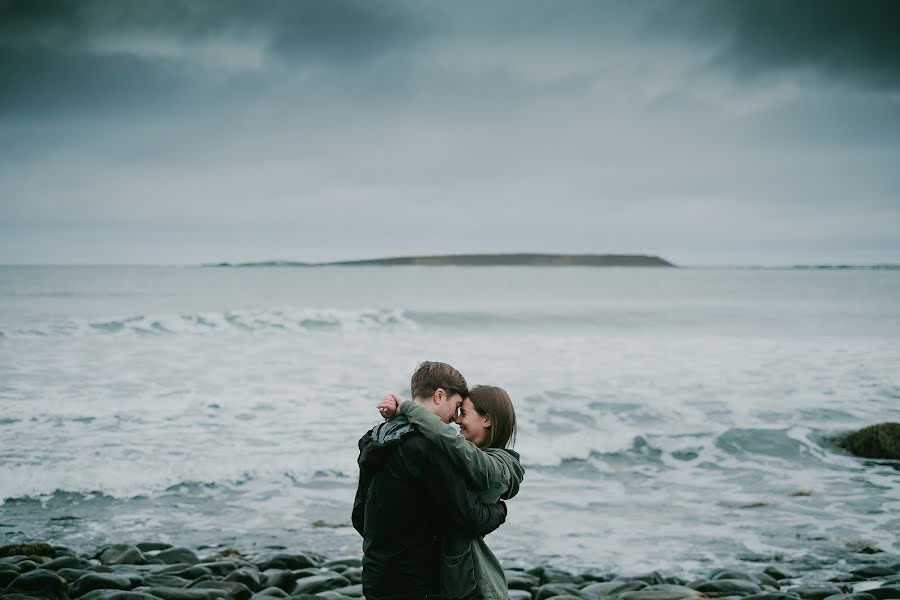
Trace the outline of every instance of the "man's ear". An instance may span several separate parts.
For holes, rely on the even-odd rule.
[[[441,388],[437,388],[433,394],[432,399],[435,404],[440,404],[444,400],[446,396],[446,391]]]

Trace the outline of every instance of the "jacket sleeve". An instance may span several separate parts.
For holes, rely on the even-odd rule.
[[[427,452],[429,471],[421,478],[437,509],[462,531],[467,535],[473,537],[482,537],[493,531],[506,521],[507,509],[503,502],[488,504],[481,503],[466,485],[465,479],[459,476],[444,452]]]
[[[484,490],[499,482],[504,490],[511,484],[509,470],[501,460],[482,450],[458,434],[457,430],[444,422],[430,411],[412,401],[404,401],[400,407],[400,411],[423,435],[428,441],[436,444],[457,468],[461,470],[476,490]]]
[[[360,466],[360,476],[351,515],[352,525],[359,534],[364,537],[365,512],[368,489],[371,477],[369,473]],[[370,436],[371,430],[360,439],[358,444],[361,453],[366,439]]]

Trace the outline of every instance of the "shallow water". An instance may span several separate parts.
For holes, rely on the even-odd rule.
[[[659,568],[682,572],[732,564],[751,553],[816,566],[848,559],[847,544],[864,540],[890,553],[900,553],[900,472],[895,465],[856,459],[834,450],[825,437],[900,416],[900,271],[854,271],[532,268],[68,268],[0,268],[0,542],[41,538],[85,549],[110,541],[160,540],[190,546],[224,543],[246,548],[274,545],[338,555],[359,555],[361,542],[348,523],[356,482],[356,440],[377,418],[374,406],[386,391],[406,393],[409,377],[419,360],[444,360],[457,366],[470,382],[505,386],[516,403],[519,420],[518,450],[528,471],[519,497],[509,503],[509,521],[487,541],[508,565],[548,562],[570,568],[593,566],[627,574]]]

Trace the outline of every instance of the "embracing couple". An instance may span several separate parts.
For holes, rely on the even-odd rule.
[[[506,600],[508,593],[503,568],[482,538],[505,522],[507,511],[503,500],[515,496],[525,473],[516,453],[505,448],[514,442],[516,429],[515,411],[507,393],[499,387],[479,386],[469,390],[463,376],[447,363],[423,362],[411,378],[411,402],[390,394],[377,407],[386,420],[365,434],[359,441],[360,478],[352,515],[353,526],[363,536],[362,587],[366,600],[422,600],[426,598]],[[451,421],[459,424],[459,433],[450,425]]]

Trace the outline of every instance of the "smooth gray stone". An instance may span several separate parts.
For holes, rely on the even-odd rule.
[[[354,585],[333,589],[332,591],[346,597],[357,598],[361,598],[363,595],[362,588],[362,584],[356,584]]]
[[[97,573],[87,573],[73,583],[70,587],[70,596],[76,598],[94,590],[123,590],[127,591],[137,587],[141,582],[139,577],[135,580],[122,575],[105,574]]]
[[[34,570],[40,568],[40,564],[34,561],[27,558],[28,557],[23,557],[23,559],[14,563],[19,568],[21,573],[23,573]]]
[[[779,581],[786,579],[794,579],[798,577],[798,574],[791,570],[781,566],[772,565],[765,568],[764,573]]]
[[[199,563],[195,566],[207,569],[217,576],[224,577],[240,567],[241,565],[235,562],[228,560],[219,560],[221,561],[207,562],[203,562]]]
[[[7,570],[0,570],[0,590],[4,589],[21,574],[19,571]]]
[[[799,595],[783,592],[762,592],[762,593],[745,596],[744,595],[743,600],[801,600]]]
[[[21,573],[21,568],[14,563],[10,562],[0,562],[0,572],[5,571],[13,571],[17,573]]]
[[[188,579],[173,575],[163,574],[153,574],[143,577],[143,585],[153,587],[166,587],[185,588],[193,581]]]
[[[643,589],[642,591],[664,591],[678,593],[686,593],[692,595],[696,595],[698,594],[697,590],[685,585],[674,584],[670,584],[665,584],[653,585]]]
[[[320,592],[332,590],[351,585],[350,581],[344,577],[339,575],[318,575],[299,579],[294,590],[294,594],[316,594]]]
[[[251,600],[260,600],[264,598],[285,598],[290,597],[288,593],[281,589],[276,587],[268,587],[255,594],[251,598]]]
[[[617,596],[618,600],[682,600],[686,598],[704,598],[703,594],[689,588],[684,588],[687,592],[680,591],[648,590],[648,589],[624,593]]]
[[[175,547],[166,549],[161,551],[153,557],[161,561],[166,564],[186,564],[195,565],[201,561],[196,554],[190,549],[182,547]]]
[[[738,579],[755,582],[755,580],[749,572],[734,570],[718,569],[713,571],[709,580]]]
[[[554,583],[555,584],[576,584],[585,583],[582,577],[563,570],[547,566],[543,566],[526,571],[526,573],[539,577],[542,584]]]
[[[65,568],[86,570],[94,566],[91,562],[77,557],[69,556],[64,556],[52,560],[42,565],[42,568],[55,571]]]
[[[252,592],[256,592],[260,590],[264,587],[261,582],[260,573],[253,567],[242,567],[232,572],[225,577],[225,581],[232,581],[240,583],[249,588]]]
[[[612,580],[614,581],[593,583],[582,588],[582,591],[591,594],[598,596],[611,596],[626,592],[637,591],[641,590],[649,586],[644,582],[639,580],[632,581],[620,580]]]
[[[142,552],[136,546],[122,544],[110,545],[100,553],[99,558],[102,563],[106,565],[129,564],[141,564],[145,562],[145,558]]]
[[[362,579],[362,568],[358,567],[350,567],[345,570],[340,574],[344,577],[351,581],[351,583],[356,584],[361,583]]]
[[[768,574],[763,572],[764,573],[753,573],[751,574],[757,583],[764,587],[768,587],[774,590],[778,590],[780,586],[779,582],[775,578]]]
[[[313,567],[317,567],[317,562],[309,556],[305,554],[289,554],[284,553],[274,555],[263,561],[257,564],[260,571],[264,571],[271,568],[282,569],[295,570]]]
[[[510,589],[509,591],[508,600],[532,600],[532,595],[529,591],[517,589]]]
[[[293,591],[296,586],[297,577],[291,570],[270,570],[265,573],[265,585],[268,587],[273,587],[278,588],[289,594]]]
[[[829,596],[845,593],[843,589],[833,586],[804,586],[800,587],[790,588],[789,592],[800,596],[804,600],[823,600]]]
[[[578,587],[574,584],[549,583],[536,588],[533,592],[534,600],[546,600],[555,596],[575,596],[587,600],[594,600],[595,597],[588,592],[583,591],[579,591]]]
[[[54,594],[66,594],[68,590],[68,582],[53,571],[42,569],[35,569],[19,575],[7,586],[6,592],[15,592],[19,593],[38,592]]]
[[[332,600],[355,600],[355,599],[344,596],[332,590],[316,593],[314,597],[327,599]]]
[[[230,600],[230,595],[226,592],[221,590],[203,589],[189,589],[156,586],[152,587],[139,587],[132,591],[142,592],[149,594],[163,600],[214,600],[218,598],[222,598],[226,600]]]
[[[718,579],[716,580],[710,580],[689,586],[699,591],[706,593],[715,593],[720,595],[729,594],[745,596],[762,592],[761,586],[754,582],[741,579]]]
[[[246,586],[236,581],[202,581],[191,584],[190,589],[222,590],[237,600],[249,600],[254,593]]]
[[[342,566],[356,568],[361,568],[361,558],[345,558],[341,559],[330,560],[322,565],[327,568],[332,568],[338,566]]]
[[[892,586],[881,586],[883,587],[867,590],[865,592],[871,595],[877,600],[889,600],[900,599],[900,586],[890,585]]]
[[[72,583],[84,575],[93,572],[88,570],[63,568],[56,571],[57,574],[67,580],[70,584]]]
[[[583,580],[591,582],[607,582],[616,579],[616,575],[595,569],[589,569],[578,574]]]
[[[171,544],[152,542],[144,542],[136,544],[136,547],[143,552],[148,552],[166,550],[173,547]]]
[[[506,575],[507,587],[510,589],[525,590],[529,591],[540,585],[540,578],[536,576],[520,571],[512,571],[508,570],[503,573]]]
[[[552,596],[546,600],[581,600],[583,599],[578,596],[568,595],[560,595],[556,596]]]
[[[191,580],[196,580],[203,576],[210,577],[213,573],[209,569],[199,565],[190,566],[174,565],[173,566],[157,571],[157,574],[173,575]]]
[[[871,579],[883,577],[888,577],[896,575],[896,571],[892,568],[874,565],[868,565],[868,566],[852,571],[852,574],[867,579]]]
[[[863,592],[856,593],[839,594],[827,597],[825,600],[875,600],[874,596],[870,594]]]
[[[652,572],[635,576],[618,578],[618,580],[625,581],[642,581],[650,585],[654,585],[667,583],[666,579],[658,572],[654,571]]]
[[[900,575],[895,576],[884,579],[883,585],[887,585],[900,584]]]
[[[156,597],[145,593],[130,591],[108,590],[95,590],[82,596],[79,600],[160,600]]]

